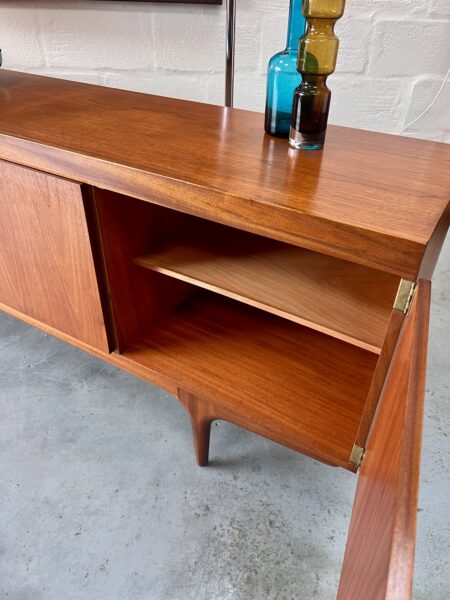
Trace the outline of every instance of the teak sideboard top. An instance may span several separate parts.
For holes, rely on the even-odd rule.
[[[325,149],[321,152],[297,152],[289,149],[287,143],[264,134],[262,114],[112,89],[3,70],[0,74],[0,158],[192,214],[399,275],[411,280],[430,275],[435,260],[423,260],[427,246],[439,243],[440,236],[432,234],[444,219],[450,197],[450,146],[330,125]]]

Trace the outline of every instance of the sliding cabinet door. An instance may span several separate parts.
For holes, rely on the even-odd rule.
[[[108,351],[108,346],[102,309],[80,185],[76,183],[9,163],[0,161],[0,304],[3,309],[46,325],[101,350]]]

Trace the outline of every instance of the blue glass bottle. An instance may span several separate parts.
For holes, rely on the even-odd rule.
[[[301,76],[297,70],[297,61],[298,43],[305,30],[305,18],[302,13],[302,0],[290,0],[289,20],[287,41],[287,45],[285,50],[274,55],[270,60],[268,65],[265,122],[265,131],[272,136],[288,138],[290,127],[294,90],[301,84]]]

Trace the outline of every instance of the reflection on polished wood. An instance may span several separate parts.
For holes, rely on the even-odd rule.
[[[291,151],[284,140],[268,139],[263,130],[263,115],[255,113],[12,72],[2,71],[0,75],[0,154],[3,158],[149,201],[158,203],[305,247],[414,279],[418,272],[425,249],[448,201],[450,146],[340,127],[329,126],[326,149],[313,153]]]

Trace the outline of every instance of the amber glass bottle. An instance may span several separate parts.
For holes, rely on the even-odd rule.
[[[303,13],[307,21],[307,28],[299,43],[297,68],[302,76],[302,84],[295,90],[294,97],[289,142],[292,148],[313,150],[322,148],[324,144],[327,124],[331,93],[326,84],[327,77],[335,70],[339,41],[334,32],[334,24],[343,14],[345,6],[345,0],[304,0],[303,7]]]

